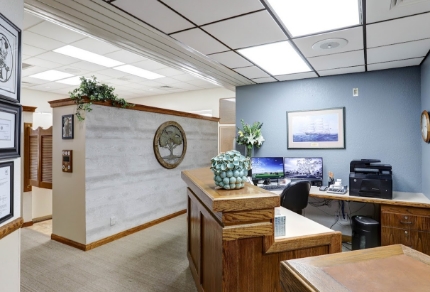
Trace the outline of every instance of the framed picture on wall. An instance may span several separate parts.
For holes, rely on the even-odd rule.
[[[21,30],[5,17],[4,15],[0,14],[0,98],[10,100],[14,102],[19,102],[20,98],[20,82],[21,60],[20,62],[21,54]]]
[[[73,139],[74,137],[74,115],[72,114],[68,115],[63,115],[62,118],[62,139]]]
[[[20,129],[21,109],[21,105],[17,103],[8,102],[0,99],[0,160],[3,159],[15,158],[20,156]]]
[[[14,176],[14,161],[0,163],[0,223],[1,223],[13,217],[13,192],[14,180],[13,182]]]
[[[345,148],[345,123],[344,119],[345,115],[345,107],[340,108],[336,108],[316,110],[306,111],[297,111],[287,112],[287,149],[340,149]]]

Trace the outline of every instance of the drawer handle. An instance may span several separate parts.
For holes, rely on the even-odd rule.
[[[400,223],[405,224],[412,224],[412,222],[406,221],[400,221]]]

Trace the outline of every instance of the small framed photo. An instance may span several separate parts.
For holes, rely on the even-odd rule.
[[[287,112],[287,149],[345,149],[345,127],[344,123],[345,107],[340,108],[335,108],[305,111],[301,111]]]
[[[20,99],[20,93],[21,49],[21,30],[10,21],[2,14],[0,14],[0,98],[19,103]]]
[[[74,137],[74,115],[72,114],[68,115],[63,115],[62,118],[62,139],[73,139]]]
[[[4,159],[15,158],[20,156],[20,136],[21,104],[10,102],[4,101],[0,99],[0,160]]]
[[[14,164],[13,160],[8,162],[0,163],[0,223],[1,223],[13,217],[13,196],[14,190],[13,192],[14,183],[13,178],[14,180]]]

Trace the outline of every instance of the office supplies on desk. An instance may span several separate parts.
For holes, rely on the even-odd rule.
[[[327,192],[330,193],[345,194],[347,191],[347,186],[342,185],[342,181],[341,179],[337,179],[336,182],[328,187]]]
[[[321,191],[326,191],[328,188],[328,186],[322,186],[318,189]]]
[[[350,195],[368,197],[375,197],[385,199],[392,199],[392,166],[388,164],[379,164],[380,160],[372,159],[363,159],[359,160],[355,160],[351,161],[350,166],[349,184],[350,186]]]

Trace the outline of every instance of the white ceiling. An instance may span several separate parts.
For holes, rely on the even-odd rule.
[[[103,43],[30,16],[26,15],[24,31],[24,63],[30,63],[35,66],[23,71],[25,77],[46,69],[55,69],[67,72],[80,71],[72,74],[97,75],[101,81],[111,83],[128,98],[147,95],[162,94],[170,92],[208,88],[216,86],[194,76],[213,78],[218,84],[240,86],[248,84],[283,81],[419,65],[423,62],[430,49],[430,0],[402,0],[396,7],[390,8],[392,0],[357,0],[361,7],[361,23],[355,26],[322,33],[292,38],[265,0],[102,0],[74,1],[73,7],[68,5],[66,0],[26,0],[26,9],[57,21],[88,33],[105,39],[110,43]],[[311,67],[311,71],[296,74],[273,76],[237,52],[240,49],[281,41],[291,39],[296,50]],[[165,78],[148,81],[109,69],[56,54],[51,50],[69,44],[164,75]],[[320,40],[342,38],[348,41],[346,46],[329,50],[314,50],[311,46]],[[47,84],[25,78],[22,80],[37,83],[32,88],[54,86],[53,92],[63,93],[67,90],[51,83]],[[143,54],[137,55],[111,45],[113,43]],[[170,90],[161,88],[164,84],[176,88]],[[159,64],[142,56],[157,60],[164,58]],[[100,31],[100,23],[105,23],[104,28]],[[184,72],[196,72],[193,76]],[[168,68],[169,63],[176,69]],[[117,32],[122,29],[122,35]]]
[[[91,38],[29,14],[25,12],[24,19],[22,48],[22,59],[24,64],[31,65],[22,69],[22,87],[40,91],[44,91],[67,95],[76,87],[65,84],[28,77],[31,75],[52,69],[72,74],[76,76],[83,76],[87,77],[96,76],[97,80],[115,88],[115,92],[121,97],[127,99],[139,97],[213,88],[218,86],[191,75],[122,49],[102,41]],[[53,52],[53,50],[66,45],[70,45],[102,55],[118,61],[160,74],[166,77],[153,80],[146,79],[84,61]]]

